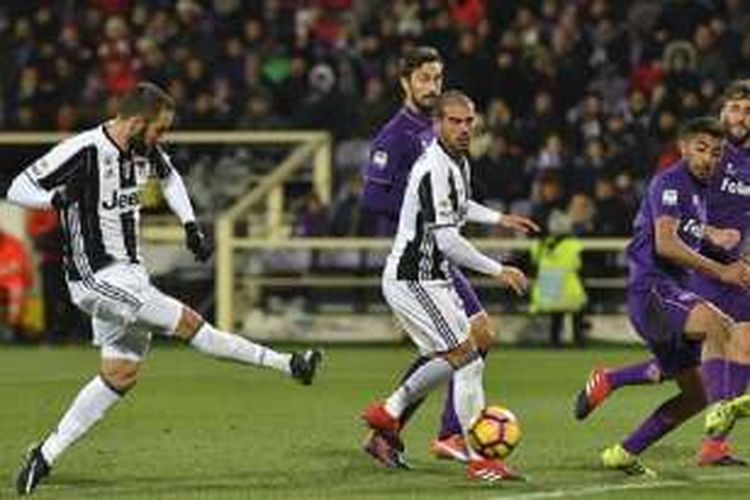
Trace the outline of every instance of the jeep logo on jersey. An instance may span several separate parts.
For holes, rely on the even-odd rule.
[[[140,195],[138,191],[133,191],[126,193],[121,193],[116,190],[113,190],[111,199],[102,201],[102,207],[107,210],[112,210],[117,208],[122,209],[137,206],[140,204]]]
[[[750,185],[746,184],[740,180],[736,180],[726,177],[722,179],[721,186],[721,191],[733,194],[744,196],[750,196]]]

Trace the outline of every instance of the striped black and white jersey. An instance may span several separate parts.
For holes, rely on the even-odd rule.
[[[170,159],[161,148],[155,148],[148,158],[121,150],[108,134],[103,124],[63,140],[23,172],[38,186],[47,191],[64,188],[74,202],[59,214],[64,237],[65,268],[69,279],[75,281],[85,279],[104,267],[115,262],[139,263],[141,259],[139,247],[140,189],[153,174],[163,180],[168,177],[173,169]]]
[[[470,196],[470,169],[466,158],[454,159],[441,144],[439,140],[433,140],[413,166],[407,185],[399,219],[399,223],[392,250],[387,260],[384,275],[390,279],[422,281],[450,280],[450,263],[438,247],[433,231],[439,228],[451,226],[460,228],[465,224]]]

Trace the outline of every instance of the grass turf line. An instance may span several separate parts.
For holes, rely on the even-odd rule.
[[[466,482],[461,465],[433,460],[425,450],[438,422],[442,393],[433,395],[405,434],[409,456],[416,470],[408,473],[379,470],[358,450],[364,433],[358,418],[360,409],[373,398],[385,396],[413,355],[407,348],[329,348],[321,378],[310,388],[299,386],[277,373],[209,359],[187,349],[158,347],[147,360],[138,386],[89,436],[62,456],[49,481],[41,485],[35,498],[184,499],[295,498],[520,498],[581,496],[581,488],[613,486],[595,494],[609,498],[642,498],[644,494],[658,494],[659,498],[714,498],[750,495],[750,477],[741,474],[720,478],[736,471],[699,469],[693,464],[702,421],[699,417],[643,455],[646,464],[658,470],[667,486],[639,491],[633,480],[598,468],[599,449],[620,439],[674,389],[671,385],[624,389],[582,424],[572,419],[571,404],[590,367],[599,364],[621,364],[642,359],[647,352],[631,349],[551,350],[498,347],[489,357],[486,379],[487,402],[506,405],[519,415],[525,437],[509,462],[532,478],[529,484],[508,483],[494,487]],[[89,348],[36,349],[0,347],[0,469],[7,480],[0,487],[0,498],[13,498],[12,480],[25,447],[51,429],[76,393],[97,370],[98,352]],[[739,453],[750,434],[741,422],[733,434]]]

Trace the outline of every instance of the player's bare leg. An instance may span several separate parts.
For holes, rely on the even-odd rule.
[[[218,330],[204,320],[199,314],[188,307],[184,307],[175,332],[175,336],[184,340],[199,351],[214,356],[253,365],[271,368],[286,373],[304,385],[311,385],[318,366],[322,359],[322,351],[315,349],[309,349],[300,353],[281,353],[259,344],[253,342],[242,336]]]
[[[134,360],[103,358],[101,364],[101,372],[90,381],[79,393],[56,427],[43,442],[31,448],[28,454],[25,465],[19,473],[16,482],[17,492],[21,495],[31,494],[42,479],[49,474],[53,465],[62,453],[85,434],[99,421],[103,418],[109,409],[122,399],[135,384],[137,380],[140,363]]]

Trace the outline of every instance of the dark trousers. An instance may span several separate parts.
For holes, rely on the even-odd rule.
[[[576,346],[581,347],[585,346],[585,317],[583,311],[566,313],[562,312],[555,313],[551,313],[550,332],[550,338],[551,344],[555,347],[559,347],[562,345],[561,340],[565,317],[568,314],[572,315],[573,329],[573,340]]]

